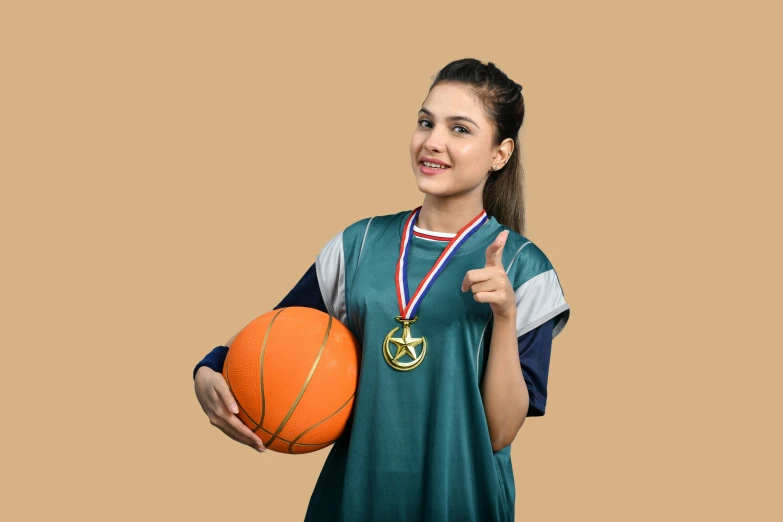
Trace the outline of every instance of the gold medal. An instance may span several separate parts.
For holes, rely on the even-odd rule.
[[[383,345],[383,351],[384,357],[388,364],[393,368],[402,371],[408,371],[417,367],[422,361],[426,354],[427,343],[425,337],[415,338],[411,336],[409,325],[417,321],[418,317],[409,320],[398,316],[395,319],[403,324],[402,336],[395,338],[391,336],[400,328],[396,327],[386,335]],[[417,356],[416,347],[421,344],[421,351]],[[392,356],[392,345],[397,348]],[[399,359],[404,356],[408,356],[404,361]]]

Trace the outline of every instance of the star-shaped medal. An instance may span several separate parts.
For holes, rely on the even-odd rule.
[[[427,343],[424,337],[416,338],[411,336],[410,329],[410,324],[417,321],[417,317],[410,319],[404,319],[399,316],[395,319],[403,324],[403,331],[400,337],[393,338],[392,336],[399,327],[394,328],[386,337],[383,344],[383,353],[387,363],[395,369],[403,371],[411,370],[420,364],[426,354]],[[408,355],[412,360],[408,362],[402,362],[398,360],[404,355]],[[396,346],[396,353],[393,357],[390,350],[390,343]],[[417,355],[415,347],[422,345],[421,352]]]

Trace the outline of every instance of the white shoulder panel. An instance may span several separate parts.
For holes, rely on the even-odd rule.
[[[517,336],[520,336],[569,309],[569,305],[565,302],[563,292],[554,269],[550,269],[528,280],[515,291],[517,306]],[[554,328],[553,337],[559,333],[565,325],[569,314],[564,314]]]
[[[344,324],[347,324],[345,293],[345,266],[343,244],[343,233],[342,231],[329,240],[316,257],[316,272],[322,296],[329,314]]]

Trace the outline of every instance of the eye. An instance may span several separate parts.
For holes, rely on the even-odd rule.
[[[470,132],[466,127],[459,125],[455,125],[454,128],[457,129],[463,129],[461,130],[465,132],[459,132],[457,133],[462,133],[469,134]],[[418,123],[419,126],[422,126],[422,123],[432,124],[429,120],[425,119],[419,119],[417,123]]]

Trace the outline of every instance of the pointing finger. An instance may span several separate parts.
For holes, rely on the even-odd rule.
[[[496,266],[502,266],[502,258],[503,250],[508,234],[508,230],[505,230],[500,233],[492,244],[486,249],[486,263],[485,267]]]

